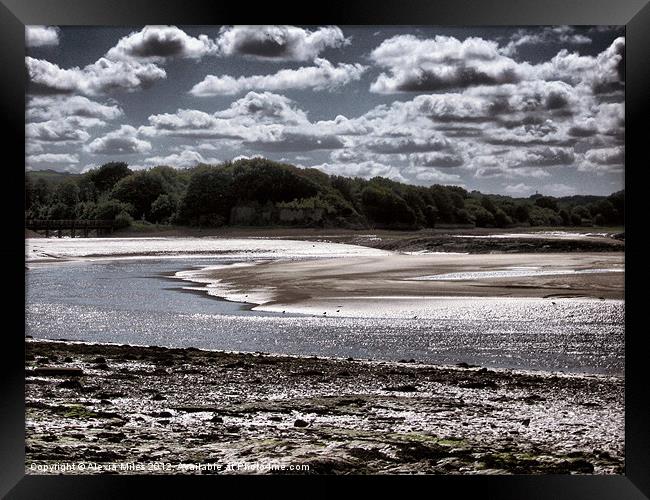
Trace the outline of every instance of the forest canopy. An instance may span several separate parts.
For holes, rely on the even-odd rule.
[[[117,226],[127,226],[135,220],[142,220],[150,223],[215,227],[226,225],[294,225],[363,228],[367,227],[401,229],[430,228],[448,224],[482,227],[505,227],[519,225],[542,226],[614,226],[624,224],[624,190],[605,196],[573,196],[557,198],[538,194],[525,198],[483,194],[456,186],[435,185],[428,187],[410,185],[379,177],[367,179],[328,175],[316,169],[298,167],[261,158],[251,158],[215,165],[200,165],[186,170],[160,166],[145,170],[132,171],[125,162],[111,162],[82,174],[66,174],[49,171],[29,171],[25,177],[25,219],[79,219],[114,220]]]

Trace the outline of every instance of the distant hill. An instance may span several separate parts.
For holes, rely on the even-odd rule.
[[[26,175],[29,176],[31,180],[35,182],[39,179],[43,179],[51,183],[56,184],[62,182],[67,179],[76,178],[80,177],[82,174],[73,173],[67,172],[61,172],[49,169],[44,170],[26,171]]]

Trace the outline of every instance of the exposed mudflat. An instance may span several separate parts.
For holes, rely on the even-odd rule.
[[[432,231],[417,235],[405,235],[401,237],[390,235],[381,238],[361,240],[355,243],[385,250],[408,252],[463,252],[483,254],[488,253],[517,253],[606,252],[625,251],[624,233],[585,233],[557,231],[553,232],[535,232],[509,233],[497,230],[488,232],[475,230],[449,233]]]
[[[305,312],[300,306],[312,304],[323,313],[323,298],[339,301],[347,312],[354,309],[349,299],[361,299],[370,297],[370,305],[382,299],[389,308],[396,298],[425,297],[535,297],[540,298],[563,297],[587,297],[597,299],[624,299],[624,254],[616,252],[606,253],[481,254],[389,255],[353,257],[286,262],[270,261],[254,266],[223,267],[178,273],[177,277],[208,284],[206,291],[217,296],[264,305],[272,305],[278,310]]]
[[[479,474],[502,473],[619,474],[623,472],[624,440],[624,384],[621,378],[540,373],[527,373],[463,366],[447,367],[418,364],[308,358],[161,348],[26,340],[26,472],[53,473],[55,464],[83,462],[104,465],[114,463],[165,464],[160,470],[108,471],[114,473],[191,473],[182,464],[231,464],[256,463],[309,465],[309,473],[376,473]],[[251,470],[233,468],[225,473],[247,473]],[[107,472],[91,467],[82,473]]]

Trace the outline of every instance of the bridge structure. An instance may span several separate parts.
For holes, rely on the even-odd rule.
[[[58,237],[62,237],[63,231],[69,231],[71,237],[75,237],[77,233],[82,234],[86,238],[92,230],[98,236],[113,233],[114,225],[114,220],[82,220],[78,219],[60,220],[40,220],[32,219],[25,221],[25,228],[35,231],[45,231],[45,236],[49,237],[51,232],[55,232]]]

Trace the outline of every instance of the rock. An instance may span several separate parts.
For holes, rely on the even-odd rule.
[[[71,380],[66,380],[58,384],[57,386],[63,388],[72,389],[76,389],[78,390],[83,388],[82,384],[78,381],[78,380],[75,379]]]
[[[404,392],[417,392],[418,390],[417,386],[411,385],[401,385],[399,386],[389,386],[384,388],[385,391]]]
[[[63,361],[67,363],[69,363],[73,361],[71,357],[67,356],[68,357],[65,357]]]
[[[126,395],[122,392],[118,391],[101,391],[97,393],[96,392],[95,397],[101,399],[110,399],[123,397]]]
[[[56,376],[60,375],[67,376],[83,376],[83,370],[79,368],[69,367],[37,367],[30,371],[35,375],[50,376]]]
[[[155,401],[161,401],[166,399],[164,396],[158,393],[159,394],[154,394],[151,399]]]
[[[230,363],[224,364],[223,367],[226,368],[250,368],[251,366],[243,361],[242,360],[238,360],[238,361]]]
[[[526,418],[522,420],[521,423],[523,425],[526,427],[528,427],[531,421],[531,419],[530,418]]]
[[[100,363],[95,366],[96,369],[105,370],[110,370],[110,367],[105,363]]]
[[[269,420],[276,422],[281,422],[282,420],[283,419],[279,416],[271,416],[270,415]]]
[[[294,421],[294,427],[306,427],[309,425],[307,421],[300,419],[298,419]]]
[[[96,364],[106,363],[106,359],[102,356],[97,356],[92,362]]]
[[[458,384],[459,387],[475,389],[484,389],[488,388],[493,389],[498,388],[498,384],[491,380],[471,380],[469,381],[464,381]]]
[[[318,376],[323,375],[323,372],[318,370],[311,369],[307,369],[307,370],[296,371],[292,371],[288,374],[291,376]]]
[[[216,423],[223,423],[223,419],[221,416],[215,415],[210,419],[211,422]]]
[[[173,416],[173,414],[167,411],[163,411],[156,413],[155,416],[162,418],[168,418]]]

